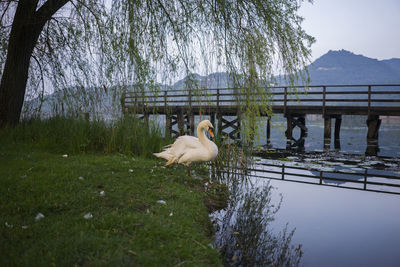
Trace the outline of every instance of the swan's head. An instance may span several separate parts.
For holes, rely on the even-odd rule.
[[[212,138],[214,137],[214,133],[213,135],[214,128],[212,124],[209,120],[204,120],[199,123],[198,128],[202,129],[200,130],[205,130],[209,133]]]

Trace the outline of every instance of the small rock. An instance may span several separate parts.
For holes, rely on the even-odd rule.
[[[7,223],[9,222],[5,222],[5,226],[9,228],[12,228],[13,226],[14,225]]]
[[[41,213],[38,213],[35,218],[36,221],[38,221],[46,217]]]
[[[26,225],[21,226],[22,229],[28,229],[28,226]]]
[[[129,169],[129,172],[132,173],[133,173],[133,169]]]
[[[62,155],[63,158],[67,158],[68,156],[68,154],[66,154]]]
[[[161,204],[166,205],[166,201],[162,200],[158,200],[157,203]]]
[[[169,215],[171,218],[173,215],[172,211]]]
[[[93,217],[93,215],[89,212],[90,213],[86,213],[84,216],[84,219],[92,219]]]
[[[101,191],[100,194],[101,196],[105,196],[105,192],[103,191]]]
[[[83,180],[85,179],[81,176],[77,179],[82,180]]]

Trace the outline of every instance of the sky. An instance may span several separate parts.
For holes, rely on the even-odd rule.
[[[331,50],[338,50],[343,49],[372,58],[381,59],[400,58],[400,0],[314,0],[312,4],[308,2],[303,2],[301,7],[299,13],[305,19],[302,25],[306,32],[317,39],[312,48],[312,62],[316,59]]]

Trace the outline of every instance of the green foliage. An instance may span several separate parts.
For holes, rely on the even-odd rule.
[[[182,168],[162,168],[161,162],[116,153],[104,155],[87,153],[62,157],[60,153],[45,152],[34,145],[5,143],[0,146],[0,238],[0,266],[44,266],[48,265],[65,266],[175,266],[185,264],[196,266],[217,266],[221,263],[217,251],[207,245],[212,242],[211,227],[206,208],[203,203],[207,195],[195,189],[204,187],[203,181],[188,178]],[[45,218],[34,220],[38,213],[42,213]],[[90,212],[93,217],[85,220],[84,215]],[[166,201],[165,205],[157,203],[158,199]]]
[[[136,85],[136,90],[158,90],[158,82],[170,83],[183,72],[190,73],[222,70],[228,72],[236,80],[232,86],[244,88],[248,96],[245,100],[237,100],[242,104],[245,115],[243,119],[248,139],[252,140],[258,128],[257,117],[261,111],[254,103],[253,97],[257,95],[266,103],[261,110],[268,108],[268,95],[261,88],[273,82],[273,72],[284,73],[291,84],[298,78],[305,79],[299,71],[308,63],[311,45],[314,39],[301,28],[302,17],[297,14],[302,1],[290,0],[263,0],[241,1],[232,0],[204,1],[161,0],[157,1],[113,0],[110,8],[106,6],[107,1],[84,0],[86,1],[70,1],[62,10],[46,23],[33,52],[29,75],[29,83],[25,98],[30,99],[37,97],[42,101],[45,91],[63,91],[58,101],[88,108],[90,112],[95,113],[100,105],[98,97],[104,89],[117,88],[114,93],[118,95],[129,86]],[[16,5],[15,1],[1,1],[0,6],[4,11],[0,27],[0,47],[6,48]],[[5,60],[7,49],[2,49],[0,55],[0,66]],[[51,84],[52,88],[45,88],[45,84]],[[25,107],[27,112],[31,112],[30,108]]]
[[[45,120],[34,119],[20,123],[19,125],[13,128],[5,128],[0,131],[0,140],[4,143],[19,143],[21,142],[34,145],[53,152],[62,153],[103,152],[105,153],[118,152],[126,154],[133,154],[151,158],[153,152],[161,151],[159,150],[171,140],[162,138],[160,129],[153,123],[146,124],[138,119],[130,117],[125,117],[114,122],[96,121],[87,121],[83,119],[59,117],[55,117]]]

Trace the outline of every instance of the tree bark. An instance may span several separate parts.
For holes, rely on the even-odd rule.
[[[19,122],[25,94],[28,76],[29,65],[33,50],[37,42],[39,36],[45,24],[57,10],[67,3],[69,0],[50,0],[45,3],[36,11],[38,0],[20,0],[16,10],[9,39],[8,46],[7,56],[1,80],[0,89],[0,128],[9,125],[14,125]]]

